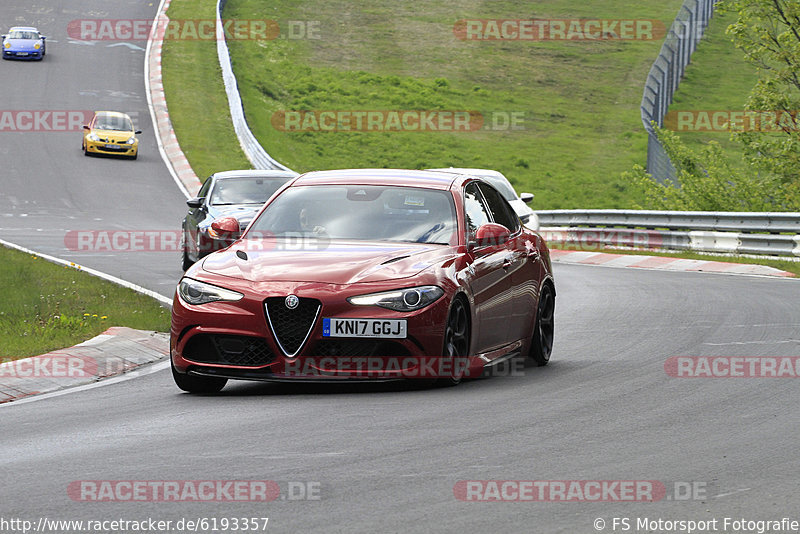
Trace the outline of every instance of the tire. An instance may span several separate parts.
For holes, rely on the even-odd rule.
[[[182,253],[182,269],[184,272],[188,270],[193,264],[193,262],[189,259],[187,251],[184,249]]]
[[[463,299],[456,297],[451,306],[445,326],[443,353],[443,358],[448,358],[452,361],[449,365],[453,372],[450,376],[437,378],[435,385],[443,387],[455,386],[460,383],[466,371],[465,366],[468,361],[469,354],[470,329],[468,308]]]
[[[194,264],[189,257],[188,253],[189,243],[185,229],[182,229],[181,250],[181,265],[184,272],[186,271]]]
[[[85,157],[86,156],[90,156],[87,146],[84,144],[82,144],[82,149]]]
[[[538,366],[544,366],[549,362],[552,351],[554,334],[554,319],[555,297],[552,287],[548,284],[544,284],[540,293],[529,356]]]
[[[210,394],[217,393],[223,389],[227,382],[226,378],[208,377],[196,376],[178,373],[171,361],[171,366],[173,378],[178,388],[189,393],[206,394]]]

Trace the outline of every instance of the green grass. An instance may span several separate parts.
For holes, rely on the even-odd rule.
[[[712,18],[704,38],[693,55],[691,64],[687,67],[684,78],[676,93],[669,111],[727,110],[743,111],[747,98],[757,79],[756,68],[745,61],[743,53],[735,47],[730,38],[725,32],[726,28],[736,20],[736,14],[717,15]],[[742,148],[740,144],[730,139],[729,132],[685,132],[677,132],[689,148],[697,149],[712,140],[720,143],[726,156],[734,166],[741,167]]]
[[[296,170],[350,167],[429,167],[458,166],[495,168],[507,175],[517,189],[536,192],[537,208],[628,207],[638,193],[619,174],[645,159],[646,136],[641,125],[639,107],[644,79],[661,45],[660,41],[548,42],[512,42],[460,41],[453,36],[453,22],[468,18],[626,18],[660,19],[669,25],[680,7],[681,1],[641,1],[634,7],[627,1],[580,3],[568,0],[510,1],[432,0],[421,4],[388,0],[376,0],[358,7],[348,0],[273,0],[267,9],[261,0],[229,0],[223,17],[236,19],[273,18],[283,25],[288,20],[319,21],[319,40],[232,41],[229,46],[248,118],[255,135],[274,157]],[[275,111],[305,109],[330,110],[419,109],[477,110],[481,112],[522,112],[526,118],[523,131],[341,133],[281,132],[269,122]]]
[[[781,270],[793,273],[797,276],[800,276],[800,262],[796,261],[758,257],[743,256],[737,255],[719,255],[690,252],[672,252],[626,249],[622,248],[606,247],[598,247],[597,250],[591,250],[591,252],[606,252],[616,254],[659,256],[687,259],[749,264],[763,265],[772,267]],[[576,248],[561,247],[556,244],[551,244],[549,248],[573,251]]]
[[[0,305],[0,360],[15,359],[44,353],[76,344],[95,336],[112,326],[123,326],[146,330],[169,331],[170,311],[151,298],[71,268],[62,267],[39,258],[0,246],[0,279],[14,282],[5,285],[3,299]]]
[[[510,1],[434,0],[423,3],[376,0],[358,5],[348,0],[229,0],[223,17],[237,19],[274,19],[285,33],[288,20],[319,21],[319,40],[228,41],[249,124],[262,145],[279,161],[298,171],[348,167],[412,167],[472,166],[494,168],[506,174],[517,189],[537,193],[537,208],[627,208],[640,201],[639,192],[619,176],[646,158],[646,137],[640,121],[639,106],[645,77],[661,45],[660,41],[539,42],[523,41],[460,41],[453,36],[453,24],[460,19],[536,18],[657,19],[669,25],[679,10],[681,0],[630,2],[623,0],[579,3],[569,0]],[[230,159],[239,146],[203,152],[207,145],[228,137],[236,145],[229,122],[213,41],[168,42],[163,65],[170,112],[181,143],[198,175],[233,166]],[[524,113],[525,120],[522,131],[430,132],[284,132],[274,129],[270,119],[275,111],[304,109],[333,110],[474,110],[484,113]],[[170,18],[203,18],[213,16],[213,0],[174,0],[169,11]]]
[[[251,165],[242,151],[236,137],[230,117],[227,100],[216,51],[216,40],[165,40],[162,54],[162,76],[170,118],[179,140],[181,148],[201,181],[214,172],[235,169],[250,169]],[[170,19],[214,20],[216,2],[209,0],[173,0],[168,11]]]

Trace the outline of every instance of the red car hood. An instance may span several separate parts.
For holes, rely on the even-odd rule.
[[[281,240],[266,240],[259,240],[261,250],[246,241],[238,242],[226,249],[207,256],[203,261],[202,269],[215,274],[254,282],[279,281],[313,282],[337,284],[349,284],[363,282],[375,282],[412,277],[430,266],[441,263],[454,255],[454,247],[439,245],[374,242],[332,242],[317,250],[294,251],[285,249]],[[241,258],[243,250],[246,254],[247,259]]]

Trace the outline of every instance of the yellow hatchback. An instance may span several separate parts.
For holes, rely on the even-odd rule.
[[[81,148],[86,156],[94,154],[106,154],[126,156],[132,159],[136,159],[138,155],[138,140],[135,136],[141,133],[141,130],[134,130],[133,123],[129,115],[120,112],[106,111],[97,111],[88,125],[83,126],[84,134]]]

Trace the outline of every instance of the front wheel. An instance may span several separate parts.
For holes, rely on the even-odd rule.
[[[436,384],[440,386],[454,386],[460,383],[465,373],[469,357],[470,326],[468,310],[462,299],[456,298],[453,302],[446,322],[444,339],[443,360],[441,368],[449,370],[449,376],[438,378]]]
[[[542,288],[539,298],[532,342],[529,355],[534,362],[539,366],[543,366],[548,363],[551,355],[553,345],[554,333],[554,318],[555,296],[551,286],[546,283]]]
[[[181,242],[181,250],[182,270],[185,272],[194,264],[189,257],[188,253],[189,241],[185,232],[182,233],[183,236]]]
[[[227,383],[227,379],[223,378],[197,376],[178,373],[171,361],[171,366],[173,378],[177,386],[182,390],[190,393],[207,394],[212,394],[221,391]]]

